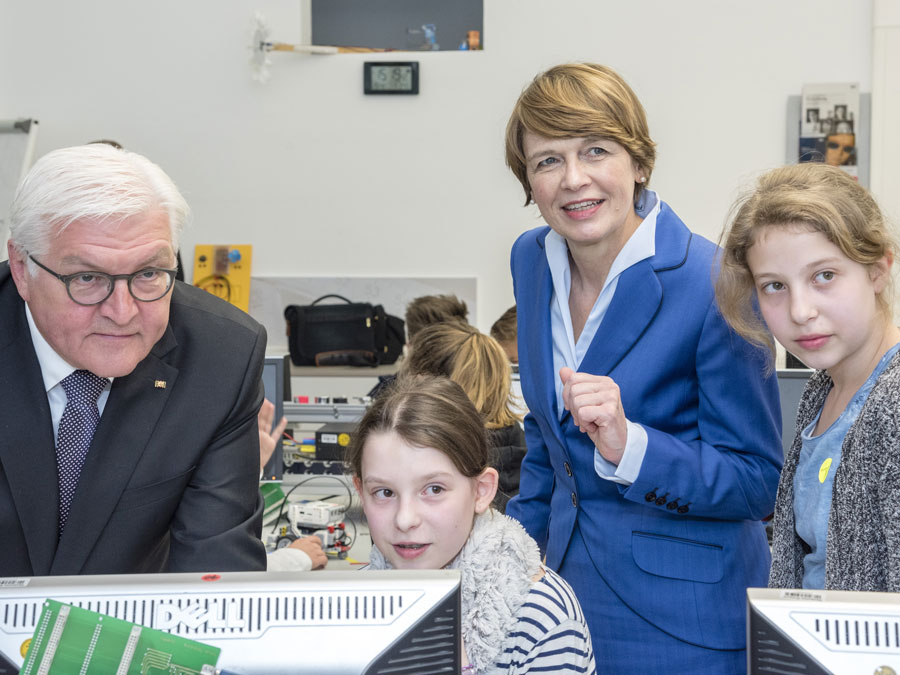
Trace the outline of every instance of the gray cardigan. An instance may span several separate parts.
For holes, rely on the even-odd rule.
[[[900,352],[891,361],[878,379],[843,442],[841,460],[834,481],[827,535],[825,589],[889,591],[900,592],[900,424]],[[799,404],[796,435],[784,463],[777,494],[773,532],[773,559],[769,582],[769,587],[798,588],[802,584],[803,558],[810,549],[796,534],[793,505],[793,483],[801,449],[801,432],[817,415],[834,383],[824,371],[817,371],[810,379]]]

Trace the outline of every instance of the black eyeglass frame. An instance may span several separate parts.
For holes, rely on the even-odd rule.
[[[129,293],[137,302],[155,302],[166,296],[173,288],[177,270],[158,267],[148,267],[129,274],[113,275],[97,271],[87,270],[67,275],[62,275],[54,271],[38,261],[29,253],[27,257],[39,267],[64,283],[68,295],[72,301],[81,306],[94,306],[105,302],[114,292],[116,281],[120,279],[126,280]],[[108,279],[108,292],[103,298],[95,302],[88,303],[82,302],[74,298],[69,285],[73,279],[86,275],[92,275]],[[150,299],[143,299],[136,296],[132,288],[132,282],[138,276],[149,271],[164,272],[169,276],[169,282],[164,292],[156,298]]]

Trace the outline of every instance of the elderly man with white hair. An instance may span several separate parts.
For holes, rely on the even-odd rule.
[[[100,144],[54,150],[37,162],[19,187],[10,210],[9,262],[0,263],[0,391],[4,392],[0,415],[0,576],[247,570],[265,570],[265,550],[259,538],[262,510],[257,484],[259,466],[257,416],[263,397],[261,374],[266,342],[265,330],[245,313],[201,290],[175,281],[176,254],[189,207],[173,183],[159,167],[140,155]]]

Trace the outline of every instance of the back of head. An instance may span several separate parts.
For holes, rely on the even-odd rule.
[[[168,213],[173,246],[177,251],[182,230],[189,216],[188,206],[171,179],[156,165],[141,155],[116,148],[108,144],[90,144],[55,150],[41,157],[28,173],[16,192],[10,211],[10,239],[19,251],[39,255],[46,254],[52,238],[73,222],[88,221],[103,225],[115,225],[130,217],[160,211]]]
[[[490,335],[499,342],[515,342],[517,339],[517,310],[515,305],[509,308],[495,321],[490,330]]]
[[[621,76],[606,66],[590,63],[569,63],[556,66],[538,75],[523,92],[515,104],[506,128],[506,162],[524,188],[527,204],[531,199],[531,189],[528,181],[523,140],[526,131],[549,138],[573,138],[580,137],[609,139],[621,144],[642,170],[648,182],[655,163],[655,144],[650,137],[645,112],[637,96]],[[639,197],[645,184],[635,183],[635,201]]]
[[[488,448],[485,429],[480,415],[459,385],[444,377],[421,375],[400,375],[387,390],[373,402],[360,421],[345,455],[345,461],[353,475],[362,477],[362,456],[367,439],[373,434],[395,432],[411,446],[433,448],[445,453],[464,477],[478,476],[488,465]]]
[[[735,330],[754,343],[774,348],[771,338],[754,307],[755,290],[747,259],[747,252],[767,228],[791,226],[819,232],[842,251],[849,259],[866,266],[873,264],[895,249],[895,242],[881,211],[871,194],[841,169],[820,163],[804,163],[774,169],[761,176],[752,190],[737,201],[733,207],[730,225],[723,231],[720,241],[723,250],[721,266],[716,285],[716,296],[722,314]],[[891,303],[889,288],[878,297],[885,311],[890,312]]]
[[[408,338],[411,342],[416,333],[427,326],[447,321],[468,322],[468,309],[465,302],[453,295],[432,295],[417,297],[407,305],[405,319]]]
[[[481,333],[470,325],[457,322],[448,322],[423,328],[411,341],[409,353],[402,367],[405,374],[442,376],[447,377],[460,385],[483,417],[483,423],[489,428],[500,428],[517,423],[518,419],[511,409],[510,365],[506,354],[496,340]]]

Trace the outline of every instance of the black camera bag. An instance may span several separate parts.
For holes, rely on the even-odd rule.
[[[355,303],[340,295],[329,294],[319,298],[309,305],[289,305],[285,310],[290,357],[294,365],[303,366],[349,365],[354,366],[372,366],[394,363],[401,353],[405,341],[404,322],[399,318],[386,314],[382,306],[369,303]],[[341,300],[344,304],[318,304],[329,297]]]

